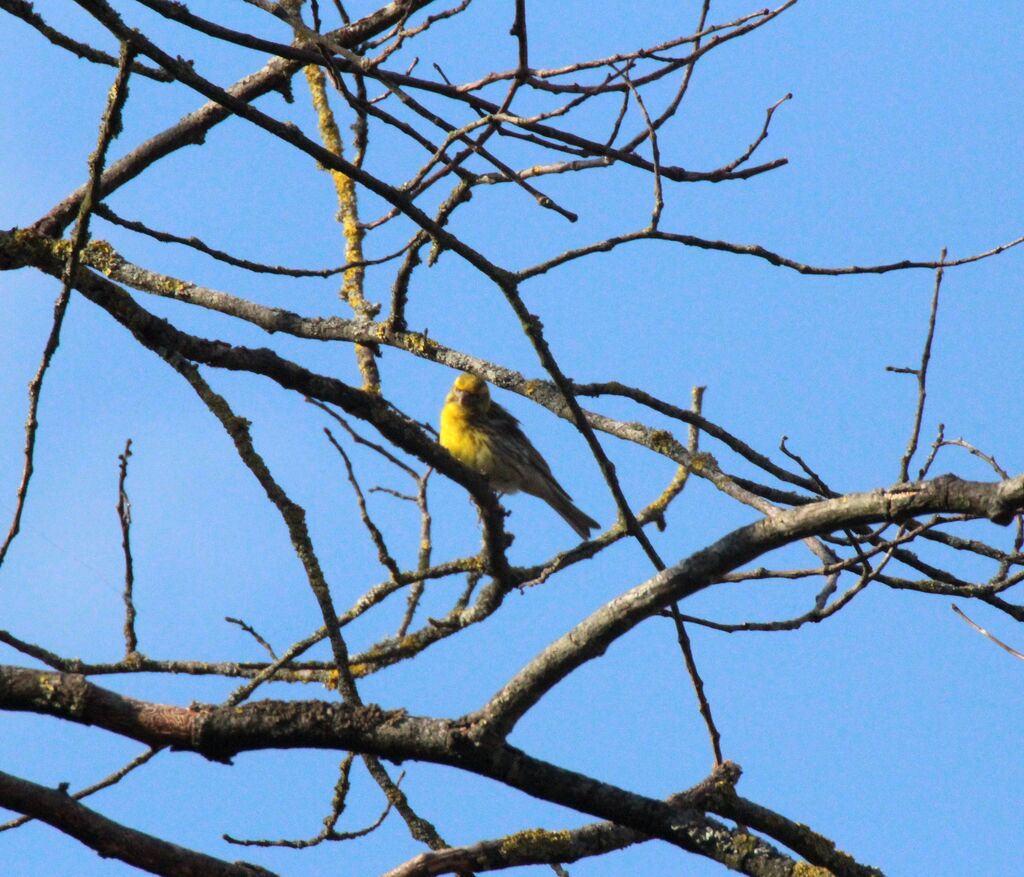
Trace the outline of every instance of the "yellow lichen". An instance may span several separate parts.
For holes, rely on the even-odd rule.
[[[533,396],[544,388],[544,382],[537,380],[530,380],[525,383],[524,391],[527,397],[533,398]]]
[[[499,848],[501,855],[505,857],[526,856],[540,858],[544,858],[552,854],[557,854],[569,841],[571,836],[568,830],[552,831],[541,829],[528,829],[506,837],[502,842]]]
[[[710,454],[704,453],[699,453],[692,456],[690,462],[690,470],[694,472],[700,472],[710,468],[714,468],[714,459]]]
[[[668,504],[679,492],[685,484],[688,478],[689,470],[684,466],[679,466],[672,480],[660,496],[649,505],[648,510],[654,514],[663,513]]]
[[[360,264],[364,260],[362,244],[364,229],[360,226],[355,182],[350,176],[331,167],[330,172],[339,205],[338,216],[344,233],[346,262],[355,265],[344,272],[340,297],[351,306],[357,317],[367,320],[373,319],[379,311],[379,305],[368,302],[364,296],[363,286],[365,270]],[[321,140],[328,151],[341,158],[343,154],[343,146],[338,126],[327,97],[326,82],[323,70],[318,65],[308,65],[304,70],[317,117]],[[363,390],[380,395],[380,383],[373,349],[362,344],[356,344],[357,363],[363,378]]]
[[[398,650],[405,652],[413,651],[417,648],[419,640],[417,636],[413,635],[406,635],[398,640],[397,645]]]
[[[746,858],[756,852],[758,844],[758,839],[751,835],[747,834],[738,834],[733,836],[732,841],[732,849],[725,855],[724,862],[727,867],[733,870],[739,870]]]
[[[439,344],[426,336],[418,333],[409,333],[408,338],[408,349],[417,355],[424,357],[434,357],[439,349]]]
[[[794,877],[834,877],[833,872],[825,868],[819,866],[815,866],[805,862],[800,862],[795,865],[793,872]]]
[[[103,240],[95,239],[87,244],[82,253],[82,261],[108,276],[124,265],[124,260],[109,243]]]
[[[40,236],[29,229],[21,228],[15,228],[12,235],[14,243],[20,246],[26,246],[38,242]]]
[[[661,429],[650,432],[649,446],[657,453],[667,456],[671,456],[677,452],[680,446],[678,442],[671,432]]]

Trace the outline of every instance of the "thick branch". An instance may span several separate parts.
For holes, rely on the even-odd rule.
[[[82,805],[63,791],[52,789],[0,772],[0,806],[34,817],[75,838],[104,857],[118,859],[148,872],[176,877],[273,877],[272,873],[260,867],[243,862],[231,863],[168,842],[117,823]]]
[[[930,481],[898,485],[889,489],[848,495],[777,513],[734,531],[646,582],[615,598],[546,648],[495,695],[485,709],[470,717],[479,723],[478,733],[506,736],[525,712],[558,682],[582,664],[602,654],[614,640],[673,601],[690,597],[730,571],[772,550],[806,537],[881,522],[898,523],[922,514],[958,513],[990,518],[994,523],[1005,524],[1024,507],[1024,476],[994,483],[962,481],[950,475]]]
[[[0,666],[0,709],[29,711],[102,728],[151,744],[196,752],[214,760],[226,761],[240,752],[270,749],[313,748],[372,753],[394,761],[417,759],[459,768],[506,784],[535,797],[598,816],[650,836],[661,838],[683,849],[715,858],[715,823],[689,807],[694,801],[670,802],[639,795],[537,759],[507,744],[491,741],[482,746],[471,741],[460,722],[408,715],[404,710],[317,701],[263,701],[234,707],[161,705],[131,699],[94,685],[82,676]],[[835,869],[835,874],[863,877],[874,872],[850,861],[848,867]],[[726,830],[724,840],[733,840]]]

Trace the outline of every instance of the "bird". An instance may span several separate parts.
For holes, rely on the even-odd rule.
[[[543,500],[563,518],[582,539],[588,539],[591,529],[598,529],[600,525],[576,506],[567,492],[554,477],[548,464],[522,431],[518,420],[502,406],[491,400],[487,382],[472,373],[462,373],[456,379],[446,398],[441,414],[440,443],[451,455],[469,468],[487,477],[493,489],[500,493],[514,493],[520,490]]]

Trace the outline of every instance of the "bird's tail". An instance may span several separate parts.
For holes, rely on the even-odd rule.
[[[548,490],[538,496],[544,500],[568,523],[581,539],[589,539],[590,531],[601,528],[599,524],[575,505],[568,494],[556,484],[557,489]]]

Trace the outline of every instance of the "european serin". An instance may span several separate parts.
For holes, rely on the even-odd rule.
[[[597,523],[574,505],[569,495],[554,478],[548,464],[523,433],[516,418],[491,399],[486,381],[474,375],[465,372],[455,380],[441,413],[440,444],[463,464],[487,477],[496,492],[513,493],[521,490],[544,500],[584,539],[589,537],[590,530],[600,528]]]

